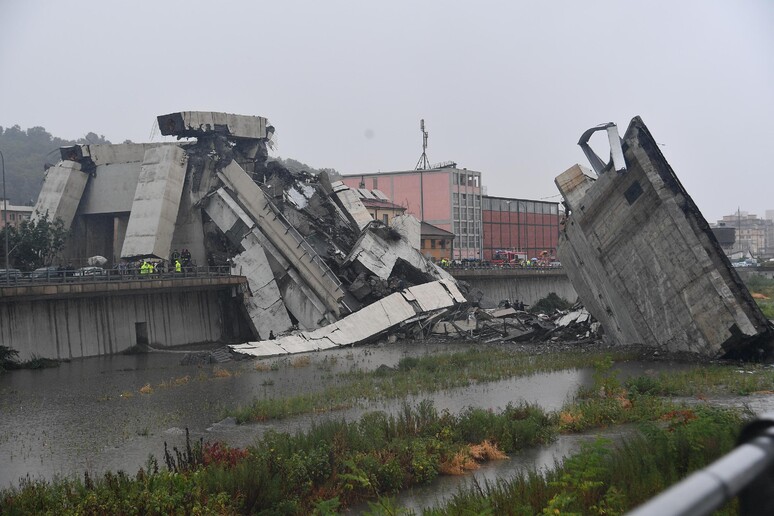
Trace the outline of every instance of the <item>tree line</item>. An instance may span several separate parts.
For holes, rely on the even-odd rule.
[[[53,136],[42,127],[34,127],[24,130],[18,125],[6,128],[0,127],[0,150],[4,157],[6,184],[6,191],[9,202],[16,205],[34,205],[42,186],[45,168],[60,161],[59,148],[79,144],[111,144],[103,135],[90,132],[83,137],[76,140],[68,140]]]

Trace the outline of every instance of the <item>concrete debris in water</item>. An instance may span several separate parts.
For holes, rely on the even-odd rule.
[[[357,194],[327,174],[292,173],[279,163],[268,158],[275,130],[264,117],[190,111],[158,116],[160,133],[178,137],[177,143],[102,145],[78,145],[61,149],[62,161],[49,169],[33,216],[59,217],[74,234],[63,254],[66,261],[99,254],[112,266],[147,258],[167,260],[172,271],[178,256],[185,255],[184,267],[229,265],[234,274],[246,276],[250,290],[243,295],[244,314],[236,332],[251,344],[236,347],[245,354],[288,353],[370,341],[390,330],[421,331],[447,311],[467,301],[453,278],[419,253],[419,222],[409,215],[398,219],[394,228],[373,220]]]
[[[559,239],[558,256],[582,303],[604,327],[606,338],[613,344],[638,344],[670,352],[689,352],[709,357],[759,357],[772,351],[772,326],[762,313],[724,254],[709,226],[662,154],[656,142],[640,118],[635,117],[621,140],[614,124],[605,124],[585,132],[579,143],[590,160],[597,177],[592,177],[589,170],[575,165],[554,180],[564,199],[566,214]],[[587,144],[592,132],[606,130],[611,147],[611,161],[605,164]]]

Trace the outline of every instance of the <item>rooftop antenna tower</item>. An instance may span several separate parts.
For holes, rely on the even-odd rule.
[[[423,135],[423,149],[422,154],[414,170],[427,170],[431,168],[429,161],[426,154],[427,143],[428,137],[428,133],[425,129],[424,119],[421,119],[420,124],[420,129]]]

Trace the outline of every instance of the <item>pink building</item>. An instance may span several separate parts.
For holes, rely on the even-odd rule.
[[[451,255],[454,259],[483,259],[482,218],[482,192],[481,173],[453,167],[435,168],[435,169],[350,175],[342,177],[343,182],[351,188],[363,188],[381,191],[395,203],[406,208],[406,213],[413,215],[420,220],[454,234]]]
[[[30,206],[16,206],[11,204],[11,203],[0,198],[0,230],[4,227],[6,218],[9,226],[18,227],[23,221],[30,220],[34,208]]]

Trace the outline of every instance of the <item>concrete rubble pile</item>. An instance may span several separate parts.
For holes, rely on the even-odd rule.
[[[434,324],[431,332],[432,336],[473,340],[487,343],[494,342],[561,342],[565,344],[582,344],[602,339],[602,329],[600,323],[596,321],[586,309],[577,303],[571,310],[556,310],[552,313],[533,313],[501,303],[500,307],[493,309],[470,307],[460,307]]]
[[[418,248],[419,222],[411,216],[398,218],[394,228],[373,220],[355,192],[326,174],[292,173],[268,157],[275,130],[263,117],[204,112],[179,112],[157,117],[161,134],[177,136],[176,143],[81,145],[61,149],[62,161],[49,169],[35,211],[37,217],[61,218],[74,235],[70,256],[104,255],[114,263],[148,258],[166,260],[177,250],[185,249],[194,265],[230,265],[234,273],[247,277],[250,291],[242,293],[250,343],[233,347],[241,353],[262,356],[313,350],[368,341],[394,329],[413,324],[421,326],[467,300],[452,277],[421,255]]]
[[[582,303],[605,328],[605,337],[612,344],[637,344],[668,352],[688,352],[707,357],[761,358],[771,354],[774,332],[722,250],[708,224],[664,157],[656,141],[640,118],[635,116],[621,139],[614,124],[608,123],[586,131],[579,142],[595,173],[576,164],[557,177],[555,182],[564,199],[565,213],[559,240],[558,256]],[[596,131],[606,133],[610,148],[610,159],[607,164],[595,154],[587,142]]]

